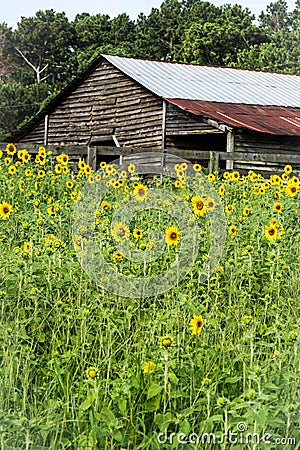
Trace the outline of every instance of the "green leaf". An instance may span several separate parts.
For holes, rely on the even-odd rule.
[[[151,399],[151,398],[156,396],[157,395],[162,391],[163,387],[156,383],[152,383],[149,387],[147,394],[147,400]]]
[[[118,404],[119,410],[120,410],[122,414],[126,414],[125,413],[127,406],[127,400],[125,399],[120,399],[119,401],[118,399]]]
[[[178,378],[174,373],[169,373],[168,378],[169,376],[169,381],[174,384],[178,384],[179,379]]]
[[[115,420],[115,416],[113,412],[108,408],[107,407],[103,407],[101,410],[100,415],[100,420],[109,424]]]

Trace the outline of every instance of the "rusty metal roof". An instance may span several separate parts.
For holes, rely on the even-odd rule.
[[[116,56],[102,55],[107,61],[154,93],[165,98],[185,99],[227,103],[296,107],[300,107],[300,76],[296,75],[262,72],[223,67],[216,67],[188,64],[174,63]]]
[[[236,104],[202,101],[175,99],[165,99],[169,102],[193,114],[206,118],[212,118],[218,121],[237,128],[246,128],[254,131],[271,134],[284,135],[300,135],[300,108],[290,108],[275,106],[247,105],[243,104]]]

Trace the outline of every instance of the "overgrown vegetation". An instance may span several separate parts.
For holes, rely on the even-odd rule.
[[[299,447],[299,312],[299,247],[299,179],[288,165],[283,173],[266,179],[251,171],[245,177],[236,172],[204,175],[221,200],[227,219],[225,231],[227,237],[225,253],[209,279],[202,283],[198,275],[206,259],[206,249],[201,245],[199,256],[192,270],[178,286],[157,297],[137,299],[114,295],[99,287],[82,271],[72,243],[73,212],[85,183],[98,183],[104,179],[111,185],[106,200],[95,206],[94,229],[108,237],[102,250],[111,267],[126,274],[130,268],[128,261],[118,250],[119,240],[126,239],[142,250],[150,244],[149,227],[166,229],[166,247],[163,264],[175,258],[184,236],[172,221],[169,225],[165,215],[152,221],[149,209],[134,218],[128,229],[120,224],[111,229],[111,215],[131,192],[141,206],[153,182],[148,185],[137,177],[132,166],[122,174],[103,162],[101,172],[95,176],[88,165],[81,161],[76,177],[70,170],[67,155],[60,155],[54,162],[42,147],[35,159],[10,144],[0,156],[0,322],[1,326],[0,375],[0,448],[6,450],[41,449],[145,449],[178,448],[178,440],[195,432],[200,437],[212,432],[215,441],[183,444],[185,449],[262,449],[291,448]],[[177,180],[155,180],[155,187],[173,191],[193,216],[200,229],[201,239],[209,239],[208,228],[201,224],[209,211],[214,209],[215,202],[201,194],[200,166],[194,165],[196,197],[187,187],[186,166],[177,166]],[[231,430],[246,439],[246,430],[255,440],[232,445],[221,438]],[[144,273],[145,266],[135,268],[136,273]],[[262,438],[266,432],[269,436],[267,444]]]
[[[159,9],[154,7],[148,16],[140,14],[134,22],[125,12],[113,18],[100,13],[94,16],[84,12],[76,16],[75,21],[69,21],[64,13],[57,13],[52,10],[38,11],[34,17],[22,17],[15,30],[10,29],[4,22],[0,27],[0,139],[16,130],[21,123],[39,110],[42,101],[56,93],[82,69],[92,58],[101,53],[169,60],[190,63],[221,65],[251,69],[292,73],[299,73],[299,36],[300,2],[296,1],[295,9],[289,13],[286,1],[281,0],[271,3],[256,21],[250,10],[237,5],[228,5],[217,7],[208,2],[197,0],[165,0]]]

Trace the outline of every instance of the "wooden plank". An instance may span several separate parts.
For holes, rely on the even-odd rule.
[[[273,153],[275,154],[263,153],[249,153],[235,152],[231,154],[227,154],[226,152],[219,152],[219,156],[222,161],[227,159],[232,161],[261,162],[267,163],[268,162],[277,163],[296,164],[300,164],[300,154],[296,155],[286,154],[281,154]]]

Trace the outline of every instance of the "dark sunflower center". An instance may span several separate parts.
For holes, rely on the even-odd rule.
[[[199,210],[203,209],[204,204],[203,203],[202,201],[198,201],[196,204],[197,209]]]
[[[202,321],[198,320],[200,321],[197,321],[197,326],[199,329],[202,325]]]
[[[9,213],[9,208],[7,207],[5,207],[4,206],[3,211],[5,214]]]
[[[271,236],[275,234],[275,230],[274,229],[270,229],[269,231],[269,235],[271,235]]]
[[[170,235],[170,237],[173,241],[174,240],[177,238],[177,233],[176,232],[172,232]]]

